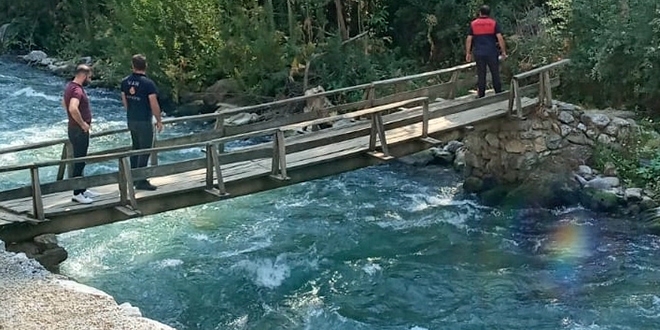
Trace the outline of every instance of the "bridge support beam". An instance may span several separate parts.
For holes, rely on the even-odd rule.
[[[283,130],[278,129],[274,135],[273,142],[273,147],[272,166],[271,177],[275,179],[285,181],[290,179],[287,173],[286,150],[286,144]]]
[[[389,148],[386,137],[386,133],[382,117],[380,113],[374,113],[371,117],[371,128],[369,146],[369,150],[368,154],[374,157],[378,158],[382,160],[390,160],[394,158],[390,154]],[[382,153],[376,152],[376,140],[377,136],[381,145]]]
[[[71,166],[64,163],[59,165],[56,180],[60,181],[64,179],[67,173],[69,178],[72,174],[72,166]],[[62,154],[61,158],[62,160],[67,159],[72,157],[73,153],[72,144],[68,141],[63,143]],[[68,173],[67,172],[67,168],[69,170]]]
[[[33,212],[36,219],[41,220],[45,220],[45,216],[42,197],[41,187],[39,175],[39,167],[32,167],[30,170],[31,175],[32,191]]]
[[[137,203],[135,195],[134,183],[133,181],[129,158],[123,157],[119,159],[118,183],[120,194],[120,201],[122,206],[128,206],[133,210],[137,210]]]
[[[224,197],[228,196],[223,178],[219,156],[218,145],[216,144],[207,144],[206,149],[206,158],[207,162],[206,173],[206,192],[207,192],[218,197]],[[214,172],[217,182],[214,184]],[[217,185],[217,188],[214,187]]]

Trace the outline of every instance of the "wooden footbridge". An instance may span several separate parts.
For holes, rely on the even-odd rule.
[[[478,99],[473,95],[455,97],[475,84],[474,63],[405,77],[391,79],[258,105],[230,109],[211,114],[165,119],[164,125],[196,121],[215,121],[214,127],[200,133],[157,141],[152,149],[132,151],[127,147],[101,151],[83,158],[71,159],[71,147],[66,139],[55,140],[0,149],[0,154],[31,152],[42,148],[62,146],[62,158],[0,167],[0,174],[6,181],[8,173],[22,171],[30,176],[25,185],[0,192],[0,239],[10,242],[24,241],[45,233],[61,233],[254,193],[323,177],[372,165],[417,152],[442,142],[436,139],[443,134],[479,122],[508,115],[522,120],[524,109],[553,100],[551,89],[559,84],[559,78],[550,74],[569,60],[562,60],[512,77],[510,90]],[[290,108],[312,103],[322,97],[327,97],[340,104],[320,110],[272,117],[255,123],[239,126],[224,126],[226,117],[241,113],[263,113],[278,108]],[[112,161],[117,165],[115,172],[76,178],[64,178],[72,163],[85,160],[89,169],[99,163]],[[158,164],[158,154],[192,148],[199,150],[199,157],[166,164]],[[71,201],[72,190],[85,187],[101,193],[93,204],[78,204]],[[347,120],[354,120],[349,124],[291,136],[284,133],[304,127]],[[145,153],[152,154],[152,165],[146,168],[130,170],[129,156]],[[267,137],[268,142],[226,151],[224,145],[234,141]],[[155,191],[134,191],[132,181],[147,178],[159,188]],[[126,134],[127,129],[93,133],[91,144],[97,137]],[[58,167],[57,175],[49,180],[43,179],[43,168]],[[345,101],[358,94],[357,101]]]

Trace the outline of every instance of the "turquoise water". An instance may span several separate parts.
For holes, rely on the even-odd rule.
[[[457,174],[440,168],[415,168],[397,162],[254,195],[60,235],[61,244],[69,251],[69,258],[62,266],[62,273],[112,294],[120,304],[127,301],[141,308],[144,315],[180,329],[386,329],[398,330],[453,329],[660,329],[660,238],[642,233],[631,220],[602,218],[582,209],[552,210],[526,210],[504,213],[478,204],[459,195]],[[5,146],[65,136],[65,117],[58,100],[65,81],[8,61],[0,62],[0,142]],[[97,130],[123,127],[123,114],[116,92],[90,90]],[[50,148],[37,153],[0,155],[0,165],[59,157],[60,148]],[[2,176],[1,187],[15,186],[27,180],[27,172]],[[97,150],[128,143],[128,137],[91,142]],[[171,136],[198,130],[201,126],[180,125],[167,130]],[[165,155],[169,161],[199,155],[196,149]],[[112,170],[113,164],[89,167],[90,173]],[[44,176],[53,175],[55,169],[45,169]]]

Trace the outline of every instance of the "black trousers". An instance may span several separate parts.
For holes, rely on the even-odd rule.
[[[83,131],[78,125],[68,128],[68,138],[71,143],[73,148],[73,157],[78,158],[87,156],[89,145],[89,133]],[[82,177],[86,162],[77,162],[73,164],[72,177]],[[75,195],[82,193],[86,191],[86,189],[77,189],[73,191],[74,196]]]
[[[134,150],[147,149],[152,147],[153,143],[153,137],[154,127],[151,121],[133,121],[128,123],[128,127],[131,135],[132,143],[132,149]],[[149,153],[141,155],[133,156],[130,157],[131,168],[141,168],[147,166],[150,155]],[[144,180],[140,180],[135,182],[138,183],[146,181]]]
[[[493,87],[496,93],[502,93],[502,87],[499,69],[499,62],[498,55],[490,55],[486,56],[480,55],[475,55],[475,60],[477,69],[478,81],[478,97],[484,97],[486,89],[486,83],[487,67],[491,74],[492,79]]]

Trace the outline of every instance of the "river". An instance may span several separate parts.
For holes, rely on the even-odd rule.
[[[62,264],[62,272],[83,283],[111,293],[119,303],[127,301],[141,309],[144,315],[180,329],[378,329],[395,330],[452,329],[660,329],[660,237],[643,234],[631,220],[603,218],[583,209],[497,211],[460,196],[458,189],[459,177],[451,171],[435,167],[418,168],[395,162],[262,193],[59,235],[60,243],[69,251],[69,259]],[[65,137],[66,117],[59,98],[65,81],[25,66],[0,59],[0,145],[5,146]],[[117,92],[92,88],[89,92],[95,118],[94,131],[124,127],[124,115]],[[0,165],[59,157],[60,148],[48,148],[38,152],[0,156]],[[5,188],[27,183],[28,173],[3,174],[0,187]],[[92,148],[96,150],[128,144],[128,136],[115,139],[93,139]],[[198,155],[199,150],[189,150],[165,155],[165,162]],[[199,126],[179,125],[162,134],[176,135],[198,130]],[[113,170],[114,164],[90,165],[87,174]],[[45,170],[42,176],[53,179],[55,168]]]

